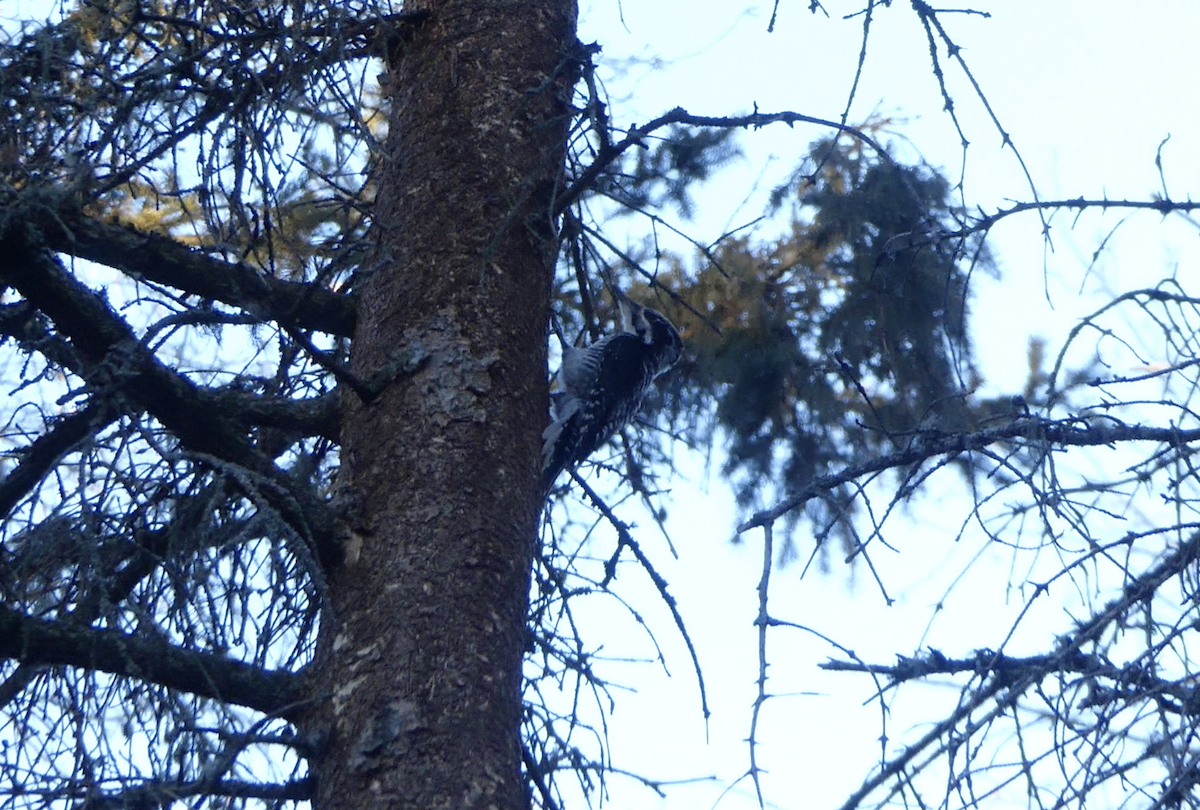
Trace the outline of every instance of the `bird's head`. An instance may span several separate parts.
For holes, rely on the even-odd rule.
[[[677,330],[666,317],[657,311],[632,302],[620,293],[617,298],[622,320],[622,331],[635,334],[648,346],[656,347],[660,358],[658,374],[676,364],[682,353],[682,342]]]

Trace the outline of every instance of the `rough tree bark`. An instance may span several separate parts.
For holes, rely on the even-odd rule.
[[[361,298],[351,370],[363,381],[391,380],[372,402],[348,393],[343,409],[343,482],[353,505],[345,561],[327,574],[328,604],[318,643],[315,684],[324,696],[320,728],[329,737],[315,766],[317,808],[410,807],[527,807],[530,802],[520,776],[521,671],[531,561],[542,494],[539,489],[540,434],[547,408],[545,336],[555,244],[550,212],[565,148],[576,13],[574,0],[406,2],[405,10],[432,12],[395,50],[385,85],[393,101],[378,198],[379,253]]]

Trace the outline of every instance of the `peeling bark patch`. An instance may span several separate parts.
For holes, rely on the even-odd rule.
[[[335,715],[341,715],[345,705],[359,685],[365,681],[365,677],[357,677],[346,683],[339,686],[332,696],[332,702],[334,709]]]
[[[454,422],[485,422],[488,415],[481,398],[492,390],[492,381],[489,369],[499,361],[499,353],[494,350],[482,357],[472,356],[468,342],[462,334],[456,313],[444,311],[437,314],[425,328],[407,332],[403,345],[396,350],[400,355],[410,354],[419,346],[422,358],[428,361],[424,369],[417,377],[424,409],[431,423],[439,427],[445,427]]]
[[[347,567],[352,567],[358,563],[360,559],[363,543],[363,536],[359,532],[349,531],[344,539],[343,546],[344,557],[343,562]]]
[[[399,347],[389,355],[396,373],[407,375],[415,374],[429,357],[430,352],[418,338]]]
[[[407,735],[427,727],[415,703],[401,698],[390,702],[371,717],[355,745],[351,767],[357,771],[366,770],[376,765],[381,754],[403,755],[411,747]]]

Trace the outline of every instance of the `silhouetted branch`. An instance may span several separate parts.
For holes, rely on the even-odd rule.
[[[323,436],[333,441],[337,441],[339,396],[336,391],[316,397],[301,399],[286,397],[270,397],[248,392],[233,390],[204,390],[202,394],[205,401],[225,415],[249,424],[289,431],[305,436]]]
[[[700,127],[733,128],[758,128],[776,123],[784,123],[791,127],[797,123],[807,123],[829,128],[856,137],[869,145],[889,164],[892,159],[880,144],[860,130],[838,122],[787,111],[772,113],[757,113],[733,116],[707,116],[693,115],[680,106],[643,125],[630,127],[622,140],[600,146],[591,164],[581,171],[574,181],[555,201],[554,214],[559,215],[593,187],[599,176],[624,153],[634,146],[644,146],[643,140],[660,129],[675,124],[683,124]]]
[[[317,502],[292,490],[279,469],[252,446],[245,434],[245,427],[208,406],[202,390],[183,375],[167,367],[138,340],[130,328],[101,297],[79,282],[46,250],[28,244],[22,231],[24,224],[10,219],[0,237],[0,279],[18,289],[31,304],[53,320],[60,332],[69,337],[76,350],[92,365],[88,382],[102,390],[113,386],[135,400],[176,436],[188,451],[211,456],[250,471],[275,485],[261,489],[266,500],[301,534],[312,534],[323,556],[337,555],[332,515],[325,514]]]
[[[202,779],[188,782],[155,781],[144,783],[126,790],[90,798],[76,806],[77,810],[154,810],[172,805],[182,800],[201,795],[246,799],[255,799],[272,802],[296,802],[311,799],[312,779],[301,779],[279,784],[250,782],[234,780],[212,780]]]
[[[1018,657],[984,649],[964,658],[950,658],[936,649],[917,657],[898,656],[896,665],[883,665],[841,660],[829,660],[819,665],[823,670],[866,673],[888,676],[890,686],[934,676],[967,673],[1013,681],[1030,678],[1040,679],[1062,673],[1072,673],[1086,676],[1092,682],[1103,679],[1113,683],[1114,687],[1104,693],[1103,700],[1144,698],[1150,696],[1159,701],[1169,697],[1175,700],[1167,708],[1182,714],[1200,714],[1200,698],[1195,689],[1155,675],[1135,661],[1119,666],[1099,656],[1087,654],[1073,646],[1066,650],[1049,654]],[[1099,687],[1093,683],[1092,692],[1095,696]]]
[[[238,307],[267,321],[275,321],[345,337],[354,333],[355,302],[352,297],[336,293],[312,283],[288,281],[271,277],[242,262],[226,262],[192,249],[167,236],[142,232],[121,224],[100,221],[81,213],[70,204],[61,202],[51,209],[33,205],[24,207],[35,215],[42,209],[47,215],[38,217],[39,229],[51,249],[118,269],[135,279],[142,278],[178,289],[186,293]]]
[[[888,762],[875,774],[866,780],[843,804],[839,810],[851,810],[859,806],[870,793],[893,779],[903,779],[908,767],[933,743],[942,738],[1003,690],[1006,684],[999,679],[995,679],[966,696],[947,717],[937,723],[918,740],[904,748],[904,752]],[[996,715],[1010,708],[1032,683],[1024,682],[997,700],[995,708],[981,719],[969,723],[969,730],[976,730]]]
[[[301,677],[291,672],[268,670],[219,655],[182,649],[158,639],[141,637],[112,630],[70,626],[65,623],[31,617],[0,605],[0,656],[31,664],[65,665],[136,678],[170,688],[243,706],[271,714],[284,714],[297,698]]]
[[[1182,430],[1141,425],[1128,425],[1112,418],[1094,418],[1090,421],[1072,420],[1058,421],[1031,416],[1017,419],[999,427],[968,433],[945,433],[938,431],[920,431],[913,433],[908,449],[876,458],[815,479],[801,491],[786,498],[775,506],[757,513],[737,528],[740,533],[774,521],[812,499],[861,477],[884,470],[913,465],[944,454],[952,457],[979,450],[1000,441],[1045,446],[1100,446],[1132,441],[1152,441],[1180,447],[1200,440],[1200,429]]]
[[[1152,210],[1164,215],[1175,212],[1191,212],[1200,210],[1200,202],[1161,199],[1145,200],[1129,200],[1091,199],[1080,197],[1072,199],[1046,200],[1018,203],[1006,208],[1000,209],[992,214],[979,214],[961,229],[947,234],[942,234],[941,238],[958,238],[975,233],[988,231],[1001,220],[1018,213],[1062,209],[1074,209],[1081,210],[1098,208],[1103,211],[1116,209]]]
[[[679,610],[677,600],[668,592],[668,583],[653,566],[629,531],[628,525],[616,517],[609,506],[573,469],[570,476],[581,487],[595,507],[602,513],[618,534],[618,545],[605,565],[606,576],[600,587],[607,587],[615,575],[617,562],[623,548],[628,548],[654,584],[660,598],[667,607],[689,652],[697,679],[703,716],[706,722],[711,715],[703,675],[695,648]]]
[[[15,505],[30,492],[57,463],[61,457],[77,445],[106,427],[120,417],[120,412],[108,398],[99,398],[82,410],[55,420],[49,430],[41,435],[29,445],[18,452],[21,457],[21,462],[0,480],[0,515],[8,515]]]
[[[1170,579],[1180,575],[1200,557],[1200,531],[1196,533],[1152,569],[1130,581],[1119,596],[1059,640],[1057,650],[1044,656],[1012,657],[984,649],[967,658],[951,660],[935,650],[920,658],[903,658],[895,665],[870,665],[849,661],[829,661],[820,666],[825,669],[889,675],[896,683],[937,674],[969,673],[980,684],[967,693],[954,712],[919,740],[906,746],[904,752],[887,762],[852,795],[841,810],[853,809],[872,791],[894,778],[898,779],[923,752],[995,697],[995,705],[981,718],[972,719],[961,732],[965,739],[999,714],[1010,710],[1031,687],[1062,672],[1079,673],[1091,679],[1110,679],[1115,686],[1093,689],[1090,704],[1153,698],[1165,710],[1182,715],[1200,714],[1200,702],[1193,688],[1155,676],[1156,658],[1148,658],[1146,667],[1135,661],[1119,667],[1106,660],[1083,652],[1084,645],[1099,643],[1114,623],[1123,622],[1133,606],[1151,600]],[[1039,594],[1050,586],[1045,584],[1038,586]],[[1066,575],[1064,569],[1055,578]]]
[[[115,381],[123,392],[132,396],[188,446],[252,468],[260,465],[248,444],[228,421],[220,418],[202,405],[195,385],[184,376],[166,367],[145,348],[127,325],[101,297],[84,286],[45,251],[29,245],[17,234],[21,226],[12,224],[0,238],[0,250],[5,258],[0,268],[0,279],[18,289],[32,305],[49,317],[92,367],[89,382],[106,388]],[[110,379],[100,379],[100,365],[105,363]]]
[[[10,304],[0,305],[0,334],[10,337],[26,352],[40,354],[52,363],[79,374],[85,365],[83,360],[69,342],[54,333],[50,328],[44,315],[36,310],[28,301],[21,301]]]

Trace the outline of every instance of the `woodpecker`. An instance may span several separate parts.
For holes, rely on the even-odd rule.
[[[560,390],[552,394],[551,423],[543,433],[543,480],[547,491],[562,472],[581,462],[602,446],[635,417],[653,380],[676,363],[682,354],[682,342],[676,329],[662,313],[633,303],[618,293],[617,300],[621,316],[620,331],[604,337],[583,349],[564,344],[562,361],[558,376]]]

